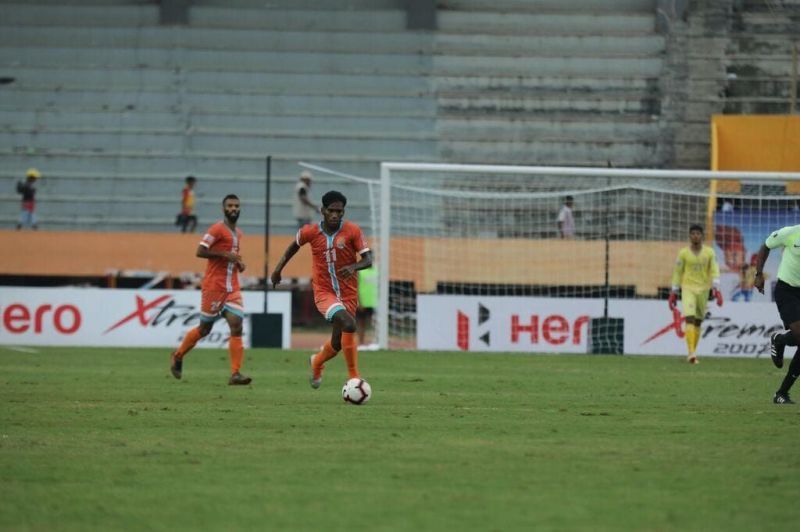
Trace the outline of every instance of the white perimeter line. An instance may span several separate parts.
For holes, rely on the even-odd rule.
[[[14,351],[26,353],[38,354],[39,350],[31,348],[24,347],[18,346],[3,346],[3,348],[12,351]]]

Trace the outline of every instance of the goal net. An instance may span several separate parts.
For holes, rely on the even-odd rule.
[[[726,324],[738,323],[757,310],[743,304],[770,303],[780,252],[771,254],[767,267],[767,288],[763,295],[753,290],[754,256],[771,230],[800,223],[800,174],[467,165],[383,163],[379,184],[371,181],[365,192],[369,199],[370,229],[380,273],[380,299],[375,318],[381,347],[516,351],[681,353],[681,324],[674,321],[666,303],[677,251],[688,243],[689,225],[698,224],[705,228],[705,243],[715,249],[720,268],[725,313],[711,304],[705,332],[713,336]],[[664,326],[673,342],[654,347],[661,339],[645,341]],[[780,325],[773,305],[769,305],[773,320],[758,326],[765,331]],[[751,350],[761,350],[766,341],[761,333]]]

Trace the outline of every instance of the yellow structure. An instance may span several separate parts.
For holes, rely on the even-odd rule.
[[[757,171],[796,172],[800,171],[800,115],[712,115],[711,126],[711,170],[720,171]],[[709,191],[710,195],[706,225],[709,231],[713,231],[713,214],[716,208],[716,193],[740,193],[741,183],[737,180],[712,180]],[[786,182],[786,190],[787,194],[800,194],[800,182]]]
[[[712,148],[711,169],[725,171],[756,171],[795,172],[800,171],[800,115],[712,115]],[[721,182],[719,191],[724,192]]]

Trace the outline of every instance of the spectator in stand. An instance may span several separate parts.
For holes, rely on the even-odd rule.
[[[573,239],[575,236],[575,224],[572,207],[573,207],[574,201],[573,196],[566,196],[564,204],[558,214],[557,221],[560,239]]]
[[[312,183],[312,173],[304,169],[295,187],[293,202],[293,211],[296,221],[298,229],[311,222],[314,217],[319,213],[318,207],[310,201],[310,194]]]
[[[181,233],[194,232],[197,225],[197,218],[194,214],[195,198],[194,187],[197,179],[193,176],[188,176],[185,180],[185,186],[182,192],[181,210],[176,220],[176,224],[181,228]]]
[[[28,226],[35,230],[38,228],[35,213],[35,197],[36,189],[35,184],[37,180],[41,178],[40,172],[35,168],[29,168],[26,173],[26,182],[17,182],[17,191],[22,197],[20,219],[16,227],[17,230],[21,230],[23,226]]]

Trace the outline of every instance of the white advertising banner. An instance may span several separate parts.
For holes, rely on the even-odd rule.
[[[417,348],[431,350],[506,351],[584,353],[588,351],[589,324],[592,318],[603,317],[603,299],[472,296],[418,295],[417,300]],[[770,334],[783,328],[775,305],[767,302],[727,303],[720,308],[709,302],[709,315],[702,325],[702,335],[696,352],[701,356],[730,356],[745,357],[768,356]],[[665,300],[623,300],[611,299],[609,303],[609,317],[624,319],[624,354],[685,355],[684,323],[674,318]]]
[[[187,331],[199,324],[200,290],[148,290],[10,287],[0,289],[0,345],[59,345],[63,346],[176,347]],[[286,292],[269,293],[269,312],[283,314],[283,348],[289,348],[291,340],[291,293]],[[227,323],[219,319],[209,335],[198,343],[197,347],[226,347],[229,335]],[[242,291],[246,313],[259,313],[263,311],[264,292]],[[250,345],[250,320],[244,319],[244,340],[246,347]]]
[[[587,353],[588,345],[588,328],[590,318],[602,314],[604,301],[596,299],[536,298],[418,295],[417,300],[417,345],[419,349],[442,350],[551,352]]]
[[[769,357],[769,338],[773,332],[782,331],[783,327],[775,304],[764,302],[727,302],[720,308],[714,302],[708,302],[708,315],[701,325],[702,331],[697,348],[697,355],[704,356]],[[609,315],[624,318],[625,327],[624,353],[631,354],[686,355],[683,319],[674,320],[665,301],[641,300],[609,300]]]

